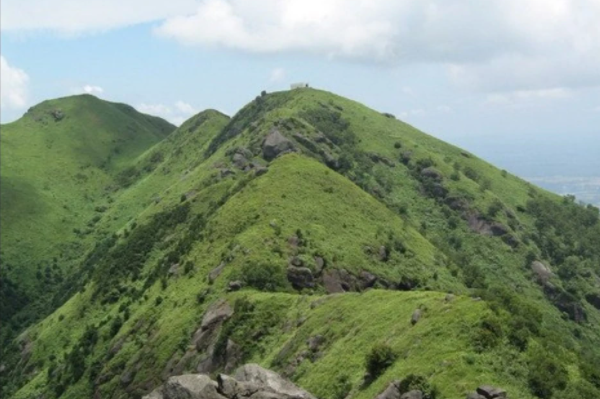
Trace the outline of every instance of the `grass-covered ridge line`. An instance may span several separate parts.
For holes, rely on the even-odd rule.
[[[25,398],[43,394],[47,397],[139,397],[161,383],[170,373],[194,372],[206,352],[191,344],[204,314],[218,299],[226,299],[238,312],[218,330],[217,353],[223,355],[230,339],[240,346],[241,357],[287,374],[302,386],[322,398],[372,398],[392,380],[418,374],[444,398],[461,398],[480,384],[500,385],[517,398],[597,398],[600,387],[599,337],[600,317],[599,223],[597,209],[550,194],[391,117],[327,92],[309,89],[261,95],[231,119],[210,109],[195,116],[158,143],[145,149],[109,176],[117,191],[96,201],[105,208],[78,250],[75,272],[69,278],[68,301],[45,320],[26,329],[5,352],[10,372],[0,375],[8,397]],[[366,357],[376,349],[392,360],[365,384]],[[264,152],[265,137],[274,134],[294,151],[270,159]],[[314,353],[307,345],[307,339],[322,336],[325,342]],[[409,321],[417,308],[423,315],[414,326]]]

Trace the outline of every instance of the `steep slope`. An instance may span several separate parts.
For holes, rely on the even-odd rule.
[[[127,105],[107,102],[89,95],[83,95],[47,101],[32,108],[20,120],[2,126],[0,135],[1,147],[1,197],[2,283],[1,296],[2,320],[6,321],[23,305],[34,300],[36,293],[51,290],[68,274],[75,261],[96,238],[89,239],[109,200],[113,202],[118,195],[124,171],[134,163],[136,158],[168,135],[175,127],[161,119],[139,113]]]
[[[372,398],[390,382],[416,373],[441,398],[462,398],[480,384],[493,384],[507,389],[512,398],[597,398],[600,386],[598,294],[600,290],[598,210],[549,194],[460,150],[357,103],[317,90],[298,90],[260,96],[231,119],[212,111],[201,113],[137,159],[131,174],[135,178],[98,226],[117,234],[104,236],[82,262],[73,286],[78,292],[57,311],[19,336],[5,353],[7,368],[1,375],[5,393],[14,397],[141,397],[170,375],[196,371],[217,372],[251,360],[282,372],[322,398]]]

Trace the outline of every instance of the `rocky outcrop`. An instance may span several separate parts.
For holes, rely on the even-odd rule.
[[[391,160],[385,157],[375,153],[373,153],[368,154],[368,155],[371,160],[376,163],[382,163],[390,167],[395,167],[395,163]]]
[[[506,391],[500,388],[495,387],[487,385],[484,385],[477,388],[476,392],[474,392],[468,395],[466,399],[509,399]]]
[[[208,276],[209,283],[214,283],[219,276],[220,276],[226,265],[225,262],[221,262],[217,267],[212,270],[211,271]]]
[[[549,267],[543,263],[539,261],[533,261],[530,266],[532,271],[536,277],[536,278],[541,284],[545,284],[553,275]]]
[[[600,310],[600,294],[598,293],[590,293],[585,296],[586,301],[596,308],[596,309]]]
[[[307,288],[315,288],[314,279],[312,273],[310,269],[306,267],[301,267],[290,265],[287,269],[287,276],[288,280],[292,285],[295,289],[299,290]]]
[[[240,358],[240,351],[238,346],[232,341],[227,343],[226,348],[223,355],[217,359],[215,355],[215,348],[224,322],[228,320],[233,314],[233,309],[226,300],[219,300],[211,305],[206,311],[198,328],[193,334],[189,343],[187,351],[181,356],[176,354],[170,359],[162,373],[162,377],[166,379],[170,376],[178,375],[190,370],[194,370],[207,373],[213,372],[223,367],[230,370],[234,369],[239,364]]]
[[[284,153],[294,151],[295,149],[293,142],[287,138],[276,129],[273,129],[265,138],[262,145],[262,152],[264,160],[270,161],[274,159],[278,156]]]
[[[421,176],[424,178],[433,179],[431,180],[439,181],[443,180],[443,176],[441,172],[436,169],[432,167],[428,167],[420,171]]]
[[[323,283],[325,289],[328,294],[345,292],[350,291],[356,291],[355,284],[355,278],[346,271],[342,269],[343,270],[338,270],[334,269],[325,272],[322,277]]]
[[[414,325],[418,323],[422,316],[422,310],[420,309],[416,309],[413,313],[411,317],[411,324]]]
[[[233,376],[219,374],[214,382],[209,376],[202,374],[193,374],[170,377],[165,384],[142,398],[144,399],[245,399],[249,398],[256,399],[317,399],[312,395],[274,372],[263,368],[255,364],[248,364],[239,368]]]

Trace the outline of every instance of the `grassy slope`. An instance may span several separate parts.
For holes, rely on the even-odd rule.
[[[158,151],[165,156],[152,171],[142,177],[121,196],[127,199],[114,215],[115,223],[104,228],[123,225],[129,216],[141,212],[135,222],[143,226],[160,212],[179,206],[184,193],[193,214],[203,214],[208,224],[179,262],[193,264],[188,274],[161,279],[140,294],[130,294],[131,286],[141,290],[145,279],[186,234],[187,222],[165,232],[145,261],[141,280],[111,280],[121,289],[122,295],[115,304],[103,304],[91,295],[104,281],[95,280],[47,319],[20,337],[20,342],[34,341],[31,358],[16,368],[29,381],[14,397],[25,398],[53,387],[54,381],[47,382],[47,369],[72,350],[89,325],[101,334],[86,362],[88,368],[96,361],[107,381],[98,388],[106,397],[127,397],[127,391],[135,395],[158,383],[162,368],[173,355],[181,354],[208,303],[223,295],[228,281],[245,276],[239,274],[248,265],[273,264],[282,275],[289,256],[296,255],[287,240],[300,229],[308,242],[298,253],[307,263],[315,253],[327,259],[328,268],[344,268],[354,273],[365,269],[394,282],[408,275],[419,282],[419,289],[468,293],[464,284],[465,264],[478,269],[485,287],[503,286],[516,291],[542,313],[544,328],[553,327],[554,354],[568,367],[572,382],[581,379],[574,351],[598,339],[598,312],[588,306],[589,322],[577,327],[547,301],[525,265],[526,254],[536,248],[531,242],[513,249],[497,237],[485,237],[472,232],[461,218],[453,229],[447,225],[451,214],[433,198],[425,197],[410,168],[397,161],[401,151],[412,151],[413,160],[432,157],[451,193],[469,199],[471,208],[484,212],[495,199],[517,215],[519,225],[512,231],[521,241],[536,221],[529,214],[515,211],[535,194],[559,203],[560,199],[498,170],[480,160],[354,102],[314,89],[268,95],[258,112],[249,105],[221,131],[236,134],[218,134],[228,121],[217,114],[204,134],[191,143],[185,133],[193,120],[138,160],[140,168]],[[334,296],[313,311],[308,304],[317,297],[295,296],[287,286],[284,294],[261,294],[250,291],[228,295],[232,300],[241,295],[281,316],[281,325],[308,314],[307,322],[280,335],[280,329],[271,330],[249,358],[275,368],[283,367],[279,353],[288,340],[299,350],[306,338],[322,332],[331,344],[316,363],[304,362],[293,376],[301,385],[325,398],[335,398],[331,383],[345,367],[357,397],[370,398],[391,380],[413,372],[424,374],[449,398],[458,398],[481,382],[505,386],[515,396],[527,398],[527,359],[535,348],[550,337],[532,337],[529,351],[521,354],[509,345],[505,336],[498,347],[478,355],[472,343],[479,322],[491,313],[485,304],[461,296],[449,304],[443,302],[444,294],[423,292],[373,292]],[[304,117],[312,108],[338,109],[359,139],[353,148],[331,148],[336,156],[348,151],[377,153],[396,161],[393,168],[380,163],[370,165],[369,179],[357,179],[357,168],[345,172],[367,190],[391,182],[378,201],[350,181],[304,155],[288,155],[272,162],[266,175],[254,179],[252,173],[237,171],[233,177],[220,179],[218,169],[230,163],[227,151],[239,146],[253,149],[273,126],[291,118],[301,122],[295,128],[310,138],[318,130]],[[386,341],[402,356],[388,372],[366,389],[359,389],[365,353],[374,341]],[[405,245],[408,254],[393,253],[391,260],[385,263],[364,252],[363,247],[381,245],[391,234]],[[76,383],[71,383],[63,397],[90,397],[93,389],[88,372]],[[223,274],[210,288],[205,276],[224,259],[228,262]],[[421,304],[426,307],[424,321],[409,329],[410,313]],[[124,308],[130,316],[114,338],[108,333],[115,318],[124,316]],[[139,369],[129,387],[121,385],[119,377],[131,369]],[[121,337],[126,342],[113,358],[105,355]],[[476,182],[463,173],[468,166],[480,174]],[[460,250],[447,246],[450,236],[462,241]],[[196,297],[209,288],[209,295],[201,305]],[[496,219],[508,225],[509,219],[503,212]],[[118,246],[129,242],[123,231]],[[447,178],[458,169],[459,180]],[[582,339],[572,339],[575,328]],[[265,323],[258,312],[256,324]]]
[[[32,108],[19,120],[1,127],[1,203],[2,272],[4,279],[9,278],[31,298],[37,297],[37,292],[51,290],[67,275],[79,256],[98,238],[96,220],[105,217],[97,208],[108,206],[121,194],[117,182],[119,173],[134,164],[137,157],[168,135],[175,127],[161,119],[143,114],[124,104],[110,103],[88,95],[83,95],[47,101]],[[6,310],[2,316],[8,317]]]
[[[81,228],[93,215],[97,200],[105,196],[105,188],[112,183],[112,178],[129,164],[139,155],[165,137],[173,129],[168,123],[138,113],[121,104],[113,104],[86,95],[48,101],[32,108],[21,120],[2,126],[2,239],[5,251],[5,257],[18,264],[33,263],[59,255],[56,250],[57,244],[72,242],[73,228]],[[56,122],[50,113],[59,109],[65,116]],[[23,267],[18,274],[24,279],[32,278]]]

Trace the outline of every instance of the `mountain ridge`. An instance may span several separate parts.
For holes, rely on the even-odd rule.
[[[214,373],[231,363],[252,361],[287,372],[292,379],[319,396],[335,399],[351,393],[356,398],[372,398],[393,380],[415,372],[437,387],[442,397],[459,398],[483,382],[505,387],[514,397],[591,397],[595,394],[599,313],[594,304],[600,290],[597,265],[598,211],[555,196],[484,162],[469,153],[424,134],[391,116],[323,91],[306,89],[260,95],[231,119],[215,111],[202,112],[137,157],[119,196],[96,227],[103,231],[76,270],[70,299],[42,322],[26,330],[6,352],[14,368],[2,378],[13,398],[42,394],[52,397],[137,397],[150,391],[169,375],[205,369]],[[365,360],[376,343],[390,350],[395,360],[365,385]],[[224,298],[233,310],[206,336],[201,323]],[[327,342],[319,356],[304,354],[306,340],[320,335]],[[411,317],[417,309],[422,315],[411,329]]]

